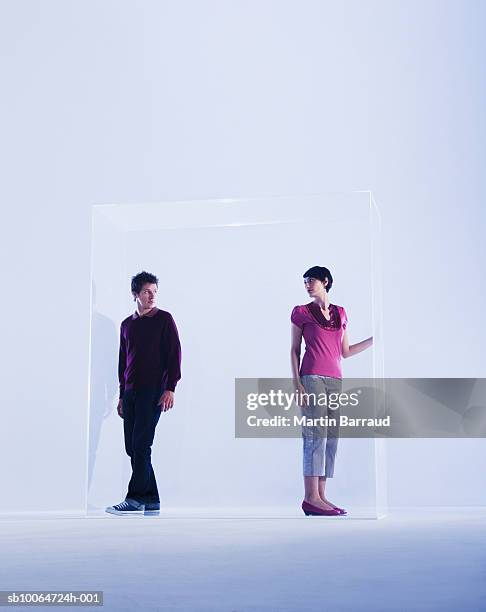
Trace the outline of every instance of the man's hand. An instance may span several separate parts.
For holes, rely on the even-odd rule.
[[[164,392],[159,400],[158,405],[160,405],[162,413],[172,408],[174,404],[174,392],[169,390],[164,391]]]
[[[118,415],[122,418],[123,418],[123,403],[121,398],[118,403],[117,408]]]

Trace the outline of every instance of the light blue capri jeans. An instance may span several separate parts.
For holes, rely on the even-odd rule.
[[[329,402],[323,400],[324,394],[327,396],[332,393],[341,393],[343,380],[331,377],[316,375],[303,375],[300,379],[309,398],[309,405],[302,406],[302,415],[312,419],[322,418],[324,424],[302,425],[303,449],[303,476],[324,476],[330,479],[334,474],[334,468],[339,432],[340,408],[334,409],[329,408]],[[328,417],[326,425],[324,419]],[[331,419],[335,419],[335,425]]]

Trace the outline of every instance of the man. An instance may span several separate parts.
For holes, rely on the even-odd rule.
[[[151,462],[151,449],[156,427],[161,413],[173,408],[175,386],[180,379],[181,349],[177,329],[171,314],[154,306],[159,282],[157,277],[144,271],[131,278],[131,289],[136,305],[136,312],[121,322],[118,371],[120,388],[120,397],[117,410],[124,423],[125,449],[131,460],[132,472],[125,501],[106,508],[106,512],[118,515],[147,514],[157,514],[160,509],[160,501],[155,476]]]

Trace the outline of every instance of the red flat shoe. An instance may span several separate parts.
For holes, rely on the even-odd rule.
[[[347,514],[347,511],[345,509],[334,506],[334,507],[339,513],[339,514],[343,515]]]
[[[306,516],[312,515],[313,516],[339,516],[341,513],[336,509],[328,510],[324,510],[309,503],[303,500],[302,505],[302,509]]]

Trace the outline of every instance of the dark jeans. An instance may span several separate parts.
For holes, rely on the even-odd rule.
[[[131,460],[132,474],[128,487],[126,498],[135,500],[141,503],[155,503],[160,501],[155,476],[151,462],[151,447],[154,439],[155,431],[162,410],[157,404],[164,390],[158,386],[126,390],[123,395],[123,412],[125,449]]]

